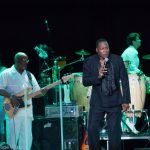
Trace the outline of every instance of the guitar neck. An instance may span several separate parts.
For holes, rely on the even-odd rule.
[[[48,90],[62,83],[62,82],[63,81],[59,80],[55,82],[46,86],[35,92],[28,94],[28,99],[30,99],[40,94],[41,94],[42,90],[46,89],[47,90]]]

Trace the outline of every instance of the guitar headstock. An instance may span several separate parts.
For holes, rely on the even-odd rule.
[[[70,74],[70,75],[63,76],[62,79],[64,83],[71,79],[72,78],[74,78],[74,74]]]

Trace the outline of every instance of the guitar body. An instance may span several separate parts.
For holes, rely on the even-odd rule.
[[[13,107],[9,98],[4,98],[4,102],[3,106],[5,113],[9,116],[7,117],[12,118],[15,114],[15,109],[16,111],[15,107]]]
[[[18,101],[20,105],[18,106],[13,106],[10,99],[5,97],[4,99],[3,106],[5,112],[8,116],[10,118],[14,117],[20,108],[18,107],[23,104],[24,104],[24,91],[21,91],[21,92],[15,95],[16,96],[20,99]],[[31,88],[28,88],[26,89],[27,93],[27,98],[26,98],[27,100],[37,96],[41,94],[42,94],[42,90],[46,89],[47,90],[48,90],[60,84],[62,84],[62,81],[60,80],[57,81],[44,87],[38,91],[32,93],[28,93],[31,91]],[[70,75],[62,77],[63,81],[63,82],[67,82],[69,79],[73,77],[73,74]]]
[[[89,150],[88,141],[88,135],[86,131],[85,132],[83,138],[83,140],[81,146],[81,150]]]
[[[20,108],[12,105],[11,100],[10,99],[5,97],[4,100],[3,106],[5,113],[9,116],[7,117],[12,118],[15,114],[16,116],[16,114]],[[18,97],[21,97],[25,94],[23,92],[21,92],[15,95]],[[30,90],[28,89],[27,89],[28,91]],[[23,102],[23,99],[22,100]]]

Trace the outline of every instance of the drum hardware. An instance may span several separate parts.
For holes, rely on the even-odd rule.
[[[84,55],[82,55],[82,57],[80,59],[69,64],[65,64],[64,66],[60,67],[59,67],[57,63],[60,58],[61,57],[59,57],[55,59],[54,58],[54,63],[52,69],[52,78],[53,82],[56,80],[60,79],[60,71],[65,67],[71,65],[80,61],[83,61],[84,59]],[[63,149],[64,146],[62,145],[64,144],[63,137],[64,136],[63,133],[63,115],[62,100],[62,95],[61,86],[59,86],[59,88],[58,92],[59,96],[58,95],[59,99],[59,104],[60,108],[59,106],[60,110],[59,108],[60,112],[60,117],[61,131],[61,148]],[[51,68],[49,68],[43,71],[44,72],[49,71]],[[67,102],[71,100],[69,98],[69,100]],[[56,103],[57,104],[58,104],[57,100]],[[57,93],[56,89],[55,92]]]
[[[135,115],[132,117],[127,117],[126,113],[134,114],[139,113],[137,114],[141,113],[142,114],[141,117],[136,118],[139,119],[141,123],[141,120],[140,120],[142,117],[143,115],[144,119],[145,122],[144,125],[143,124],[139,131],[140,134],[142,131],[143,133],[143,131],[146,127],[146,125],[148,129],[147,130],[150,128],[150,122],[148,114],[148,111],[145,109],[142,110],[133,110],[127,111],[122,113],[121,123],[122,131],[123,133],[127,132],[137,134],[139,134],[137,133],[135,133],[133,129],[132,130],[132,126],[129,126],[131,125],[127,123],[127,119],[132,119],[132,121],[135,121],[136,117]],[[134,126],[135,128],[135,125]]]
[[[133,119],[131,121],[127,120],[128,122],[129,123],[125,122],[127,126],[128,129],[131,129],[128,131],[130,131],[135,134],[138,134],[140,132],[138,131],[137,131],[135,127],[137,119],[136,116],[136,112],[134,108],[134,105],[132,105],[131,111],[129,111],[127,112],[132,114],[133,115],[129,118],[127,119]],[[142,113],[141,111],[140,114]]]
[[[65,65],[60,68],[60,69],[64,68],[63,69],[68,66],[75,64],[79,62],[84,61],[85,57],[84,59],[84,55],[82,55],[80,59],[79,57],[79,59]]]
[[[43,74],[48,73],[46,72],[52,69],[52,76],[53,82],[58,81],[56,80],[60,79],[60,68],[61,67],[57,66],[57,62],[60,58],[61,57],[56,57],[58,58],[54,59],[54,63],[53,67],[49,68],[49,67],[46,62],[45,60],[44,63],[45,65],[46,63],[47,69],[43,70],[42,73],[45,73]],[[62,111],[63,113],[62,106],[62,98],[61,88],[60,84],[58,90],[56,90],[55,89],[56,97],[57,99],[57,91],[58,91],[59,95],[58,98],[59,96],[60,112],[60,117],[61,133],[61,150],[63,150],[63,146],[64,148],[63,143],[64,143],[63,141],[64,137],[63,132],[63,120],[62,115],[63,117]],[[39,47],[37,46],[34,48],[37,52],[38,53],[40,58],[45,59],[49,58],[48,57],[47,53],[45,53],[47,52],[43,50],[41,46],[43,45],[39,45]],[[56,102],[57,104],[57,101]]]
[[[48,57],[47,51],[48,47],[46,44],[39,44],[39,45],[34,47],[35,52],[36,51],[40,58],[45,59],[49,58]]]
[[[146,54],[148,55],[144,55],[142,58],[146,60],[150,60],[150,54]]]
[[[145,76],[143,75],[140,76],[140,81],[139,79],[138,81],[139,77],[137,74],[128,74],[129,80],[129,86],[130,90],[131,100],[130,108],[132,108],[132,105],[134,105],[134,109],[135,111],[138,110],[143,110],[145,102],[146,91],[145,80]],[[141,112],[137,113],[136,111],[135,115],[136,117],[140,117],[141,116]],[[132,117],[130,116],[134,114],[127,113],[127,116],[130,117]]]
[[[65,60],[66,58],[67,57],[62,57],[60,56],[54,59],[54,66],[50,68],[43,70],[43,72],[46,72],[54,68],[55,71],[58,72],[55,70],[61,70],[68,66],[72,65],[79,62],[84,61],[85,58],[84,57],[85,55],[89,55],[91,54],[83,49],[81,51],[75,52],[75,54],[80,55],[81,55],[81,59],[80,57],[79,59],[67,64],[66,63],[62,65],[59,65],[60,63],[59,64],[60,60]]]
[[[150,94],[150,77],[146,77],[145,79],[146,85],[146,94]]]
[[[81,72],[76,72],[78,73],[74,73],[74,78],[72,82],[70,84],[71,99],[77,102],[76,103],[76,104],[82,106],[86,107],[85,108],[85,111],[89,111],[89,101],[91,94],[92,86],[86,87],[83,85],[82,80],[83,73]]]
[[[130,127],[127,125],[126,120],[123,120],[123,118],[121,118],[121,122],[122,132],[124,133],[128,131],[131,133],[133,133]],[[125,127],[122,126],[126,125],[125,126]],[[124,128],[125,128],[125,129],[124,130]]]
[[[82,50],[75,52],[75,54],[84,56],[85,55],[90,55],[90,52],[83,50],[85,49],[80,49]]]
[[[66,67],[82,61],[84,61],[84,54],[83,54],[80,59],[79,59],[67,64],[66,63],[63,65],[58,66],[58,62],[60,62],[57,60],[63,60],[67,58],[65,56],[64,58],[60,56],[54,59],[54,63],[53,67],[46,69],[43,71],[44,73],[52,69],[52,78],[53,82],[57,81],[60,77],[60,71]],[[70,103],[70,84],[66,85],[65,83],[64,86],[64,102],[69,103]],[[57,104],[57,101],[56,102]]]

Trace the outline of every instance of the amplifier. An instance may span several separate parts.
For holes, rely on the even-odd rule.
[[[62,111],[63,117],[78,117],[82,115],[83,110],[82,106],[62,106]],[[58,106],[50,105],[46,105],[45,108],[45,118],[59,118],[60,116],[60,107]]]

